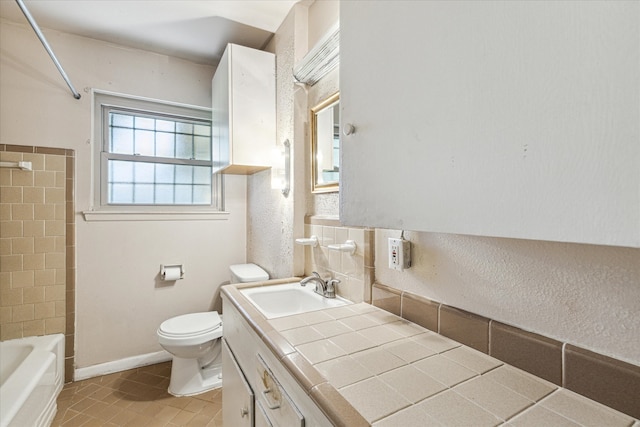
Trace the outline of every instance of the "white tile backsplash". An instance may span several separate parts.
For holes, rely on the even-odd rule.
[[[369,302],[371,295],[370,287],[374,279],[372,270],[373,260],[373,247],[371,243],[374,239],[374,230],[315,224],[305,224],[305,237],[317,236],[320,244],[314,248],[305,246],[305,276],[311,275],[315,271],[325,277],[331,276],[341,281],[337,288],[337,294],[354,302]],[[328,245],[343,244],[348,240],[353,240],[356,244],[356,251],[354,255],[338,251],[328,249]]]

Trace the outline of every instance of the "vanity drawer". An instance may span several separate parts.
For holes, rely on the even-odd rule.
[[[300,412],[269,368],[260,354],[257,354],[255,390],[256,400],[264,410],[266,416],[271,425],[275,427],[304,427],[304,417]]]

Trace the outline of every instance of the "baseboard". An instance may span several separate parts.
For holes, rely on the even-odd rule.
[[[131,357],[82,368],[76,368],[74,372],[73,379],[74,381],[78,381],[108,374],[132,369],[153,364],[165,362],[171,360],[172,358],[171,354],[164,350],[160,351]]]

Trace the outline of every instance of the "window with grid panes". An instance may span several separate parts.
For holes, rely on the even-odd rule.
[[[189,107],[165,106],[148,101],[137,101],[124,98],[121,103],[100,103],[102,136],[100,158],[100,204],[104,206],[190,206],[213,207],[213,190],[211,144],[212,129],[209,111],[189,111]],[[114,96],[106,96],[110,102]]]

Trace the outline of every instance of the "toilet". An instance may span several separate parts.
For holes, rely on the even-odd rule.
[[[173,356],[170,382],[168,392],[175,396],[187,396],[199,394],[218,387],[222,386],[221,345],[221,340],[223,333],[222,316],[216,311],[185,314],[171,318],[163,322],[157,330],[158,339],[161,346]],[[254,264],[239,264],[230,266],[231,283],[244,283],[269,280],[269,276],[263,269]]]

